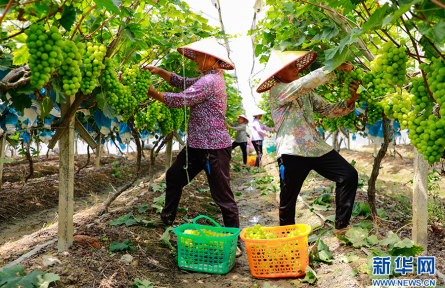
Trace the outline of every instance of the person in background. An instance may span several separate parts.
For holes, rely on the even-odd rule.
[[[270,139],[271,135],[266,133],[265,131],[275,131],[275,128],[271,128],[267,127],[260,122],[262,115],[266,114],[266,112],[258,108],[256,108],[253,114],[254,119],[251,125],[252,127],[252,133],[251,140],[257,154],[257,157],[255,163],[255,167],[259,167],[260,166],[260,162],[263,154],[263,141],[265,136],[269,137]]]
[[[261,93],[270,89],[270,96],[269,101],[273,121],[277,130],[276,146],[280,175],[280,206],[279,211],[280,225],[290,225],[295,224],[296,202],[303,183],[310,171],[314,170],[324,177],[336,183],[335,199],[336,203],[336,213],[334,234],[343,235],[349,230],[348,226],[351,216],[356,194],[358,181],[358,174],[354,167],[322,139],[318,133],[314,121],[314,112],[329,117],[342,117],[353,111],[358,97],[357,90],[359,83],[355,82],[350,85],[351,98],[334,104],[329,103],[315,93],[314,88],[337,79],[334,73],[324,68],[320,68],[300,78],[299,74],[316,60],[317,52],[295,51],[272,51],[259,86],[256,92]],[[349,63],[344,63],[335,69],[347,72],[352,71],[353,65]]]
[[[247,139],[246,126],[249,122],[246,116],[242,115],[238,115],[237,123],[227,122],[230,124],[226,127],[228,128],[236,131],[235,140],[232,144],[232,152],[236,147],[240,146],[243,156],[243,162],[246,166],[247,162]]]
[[[162,210],[161,217],[149,223],[155,227],[171,225],[175,219],[183,187],[204,169],[208,181],[212,197],[221,210],[225,227],[239,227],[239,211],[230,184],[231,138],[227,130],[225,118],[227,107],[226,85],[222,69],[233,70],[234,66],[228,57],[226,49],[218,43],[213,36],[176,49],[180,53],[196,63],[198,72],[204,74],[198,78],[185,78],[157,67],[147,66],[151,73],[160,76],[172,86],[185,91],[180,93],[162,92],[155,90],[151,84],[147,95],[163,103],[169,108],[179,108],[190,107],[187,146],[178,155],[175,161],[166,173],[166,190],[165,205]],[[242,254],[241,245],[239,240],[236,254],[238,258]]]

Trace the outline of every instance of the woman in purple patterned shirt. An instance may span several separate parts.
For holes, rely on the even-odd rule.
[[[158,92],[151,87],[147,95],[164,103],[169,108],[179,108],[190,107],[187,147],[179,153],[176,160],[168,170],[166,174],[166,196],[165,205],[161,214],[161,219],[155,220],[153,224],[159,226],[172,224],[175,218],[183,187],[204,169],[208,179],[211,194],[216,203],[221,209],[225,227],[239,227],[239,219],[238,208],[232,191],[230,187],[230,180],[229,163],[231,159],[231,138],[226,128],[225,119],[227,104],[226,86],[222,69],[232,70],[234,66],[228,58],[226,50],[219,44],[213,36],[177,49],[178,52],[197,63],[198,71],[204,75],[195,79],[186,78],[153,66],[148,67],[151,73],[160,76],[172,86],[182,89],[183,93]],[[237,255],[241,255],[241,250],[237,249]]]

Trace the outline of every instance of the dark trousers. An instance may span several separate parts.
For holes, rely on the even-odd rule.
[[[240,146],[241,150],[242,150],[243,158],[243,163],[246,164],[247,164],[247,142],[233,142],[232,145],[232,152],[236,147]]]
[[[305,157],[290,155],[282,155],[278,162],[280,169],[280,184],[281,188],[279,216],[281,226],[295,224],[295,211],[296,201],[304,181],[311,170],[314,170],[324,177],[337,183],[335,194],[336,208],[336,215],[335,228],[339,229],[347,227],[351,216],[357,188],[358,180],[358,174],[354,167],[335,151],[332,151],[320,157]],[[284,180],[281,174],[282,166],[284,166]]]
[[[257,154],[256,162],[255,163],[255,167],[259,167],[260,162],[263,154],[262,140],[255,140],[257,141],[252,141],[252,143],[254,147]]]
[[[225,227],[235,227],[239,228],[239,217],[238,208],[232,191],[230,187],[230,180],[229,163],[231,159],[231,148],[218,149],[212,150],[192,148],[188,147],[188,173],[190,181],[199,173],[204,169],[208,179],[211,194],[215,202],[220,208],[222,212]],[[166,192],[165,205],[161,213],[162,220],[166,223],[171,224],[175,219],[179,203],[182,193],[182,189],[188,182],[186,171],[184,168],[186,165],[186,149],[184,148],[178,155],[176,160],[168,170],[166,174]],[[206,164],[208,159],[211,173],[207,170]]]

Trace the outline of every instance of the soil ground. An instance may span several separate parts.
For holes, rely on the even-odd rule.
[[[141,179],[128,191],[119,197],[111,206],[108,214],[98,217],[95,212],[112,191],[125,184],[134,172],[135,155],[131,154],[127,159],[108,155],[102,159],[103,166],[98,170],[91,167],[84,169],[76,176],[75,193],[75,235],[88,235],[96,238],[101,248],[75,244],[67,251],[58,253],[56,243],[50,244],[31,257],[20,262],[28,273],[35,269],[60,275],[61,279],[54,287],[132,287],[135,278],[152,281],[156,287],[310,287],[308,283],[302,282],[303,278],[260,279],[252,277],[246,252],[236,260],[235,267],[225,275],[199,273],[178,269],[175,253],[160,240],[166,228],[151,228],[141,225],[125,226],[109,226],[110,222],[130,212],[143,218],[153,219],[160,216],[152,206],[155,198],[162,195],[162,189],[148,192],[147,181],[148,161],[143,159]],[[6,265],[38,246],[57,237],[58,161],[57,157],[36,163],[36,175],[25,185],[21,182],[23,171],[27,164],[5,164],[4,181],[0,195],[0,266]],[[332,182],[313,172],[307,178],[301,194],[301,201],[297,202],[296,223],[310,224],[314,234],[319,235],[328,246],[334,258],[332,265],[324,264],[313,268],[319,278],[314,287],[366,287],[371,285],[367,270],[366,260],[369,249],[354,249],[332,235],[332,223],[323,221],[320,215],[324,218],[334,214],[334,210],[312,212],[307,204],[323,193],[334,193]],[[278,226],[279,177],[275,161],[270,157],[263,159],[264,169],[256,170],[239,166],[240,155],[234,153],[231,169],[231,185],[239,208],[241,230],[258,223],[264,226]],[[412,155],[412,146],[396,146],[404,158],[388,156],[384,158],[377,186],[378,208],[384,208],[390,220],[375,223],[373,233],[380,239],[386,238],[388,231],[398,232],[399,238],[411,238],[411,203]],[[210,196],[206,177],[203,171],[184,189],[175,225],[185,224],[198,215],[207,215],[222,225],[222,215]],[[436,256],[436,269],[445,273],[445,227],[439,214],[432,214],[429,222],[439,230],[431,229],[428,236],[429,244],[427,256]],[[373,161],[370,146],[358,151],[342,151],[341,153],[350,163],[353,159],[362,180],[355,202],[367,202],[367,181]],[[137,251],[119,252],[109,252],[111,242],[122,242],[127,239]],[[51,268],[43,267],[43,258],[47,254],[59,259],[62,263]],[[156,164],[156,174],[161,175],[164,171],[164,157],[161,153]],[[340,257],[352,252],[360,258],[350,263],[343,263]],[[134,258],[129,266],[118,261],[125,254],[129,254]],[[146,202],[148,210],[141,214],[133,206],[141,207]],[[82,165],[86,159],[85,155],[76,157],[76,165]],[[351,220],[352,224],[368,221],[359,216]],[[170,243],[177,248],[176,235],[172,232]],[[125,205],[138,195],[142,195],[134,205]],[[442,188],[443,177],[439,176],[436,182]],[[117,172],[123,175],[121,179],[111,176]],[[445,285],[444,280],[438,277],[438,285]],[[349,274],[355,269],[358,274],[352,278]],[[335,200],[329,203],[335,209]],[[414,274],[406,278],[416,278]],[[93,166],[94,157],[90,160]]]

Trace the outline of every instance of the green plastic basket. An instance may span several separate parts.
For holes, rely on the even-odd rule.
[[[193,220],[193,224],[183,224],[172,231],[177,235],[178,257],[178,266],[182,269],[209,273],[224,274],[228,273],[234,266],[235,262],[238,237],[240,233],[240,228],[222,227],[212,219],[204,215],[200,215]],[[204,229],[219,233],[232,233],[232,235],[224,237],[208,237],[200,230]],[[214,223],[217,227],[196,224],[196,221],[201,218],[205,218]],[[199,231],[201,235],[184,234],[184,230],[194,229]]]

